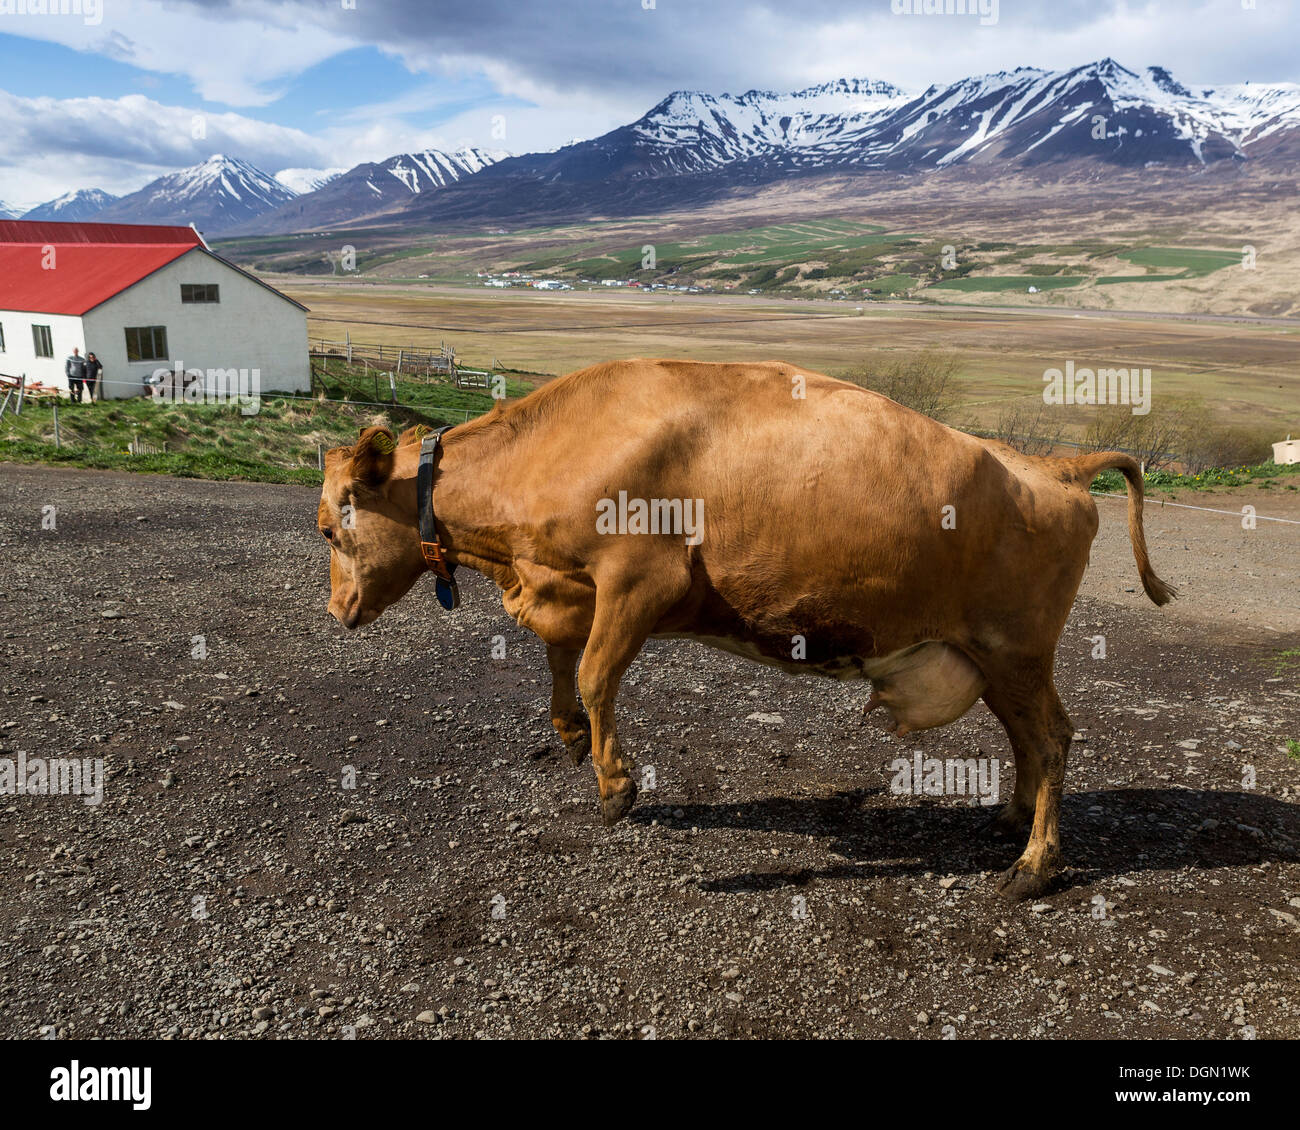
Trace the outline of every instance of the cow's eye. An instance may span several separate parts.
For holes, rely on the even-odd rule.
[[[327,541],[332,541],[334,530],[329,527],[322,528],[322,534]]]

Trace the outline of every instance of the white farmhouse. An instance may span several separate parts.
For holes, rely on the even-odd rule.
[[[193,227],[11,221],[0,221],[0,373],[66,390],[65,361],[75,346],[83,356],[92,351],[103,365],[102,395],[108,399],[141,395],[147,379],[162,368],[209,374],[248,370],[261,392],[311,392],[305,307],[209,250]]]

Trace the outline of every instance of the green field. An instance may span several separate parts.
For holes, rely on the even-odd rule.
[[[1203,277],[1221,269],[1241,265],[1241,256],[1239,252],[1198,249],[1152,247],[1119,253],[1116,257],[1132,263],[1158,269],[1142,275],[1102,276],[1096,280],[1097,285],[1107,285],[1140,282],[1168,282]],[[1181,268],[1176,274],[1160,273],[1160,268]]]
[[[1016,276],[969,276],[944,280],[931,285],[928,290],[946,289],[967,292],[1027,290],[1031,285],[1041,290],[1074,287],[1088,280],[1082,276],[1020,275]]]
[[[692,239],[656,243],[650,240],[617,247],[602,247],[588,243],[519,262],[516,268],[527,273],[560,273],[575,279],[636,279],[643,282],[689,280],[696,285],[730,284],[737,288],[775,290],[807,280],[850,280],[867,284],[877,275],[889,276],[890,284],[878,287],[891,293],[898,280],[881,260],[913,250],[921,237],[907,233],[887,233],[878,225],[831,219],[812,222],[783,224],[702,235]],[[643,268],[643,245],[654,243],[654,267]],[[797,271],[797,265],[811,262],[825,265],[805,272]]]
[[[1201,277],[1223,268],[1233,266],[1240,266],[1243,257],[1239,251],[1157,247],[1149,247],[1120,253],[1117,257],[1140,266],[1160,268],[1181,268],[1180,273],[1174,277],[1182,278]]]

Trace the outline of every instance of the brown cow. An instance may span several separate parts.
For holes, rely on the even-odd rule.
[[[1129,534],[1145,593],[1159,606],[1175,595],[1149,565],[1142,527],[1142,479],[1136,462],[1122,453],[1041,459],[955,431],[863,388],[780,363],[732,364],[634,359],[598,365],[566,376],[445,434],[433,494],[438,532],[451,562],[489,576],[502,589],[505,611],[544,641],[553,678],[552,721],[577,763],[590,747],[606,824],[618,822],[635,802],[634,761],[618,741],[614,705],[620,679],[649,637],[690,638],[791,671],[872,680],[872,706],[885,706],[899,733],[950,723],[982,697],[1007,730],[1016,763],[1015,792],[993,823],[1002,832],[1032,828],[1027,848],[998,885],[1009,898],[1036,896],[1059,867],[1059,810],[1072,726],[1053,687],[1054,652],[1085,568],[1099,519],[1088,488],[1101,469],[1117,468],[1129,482]],[[417,529],[417,445],[371,427],[353,447],[330,451],[317,521],[331,548],[331,613],[350,630],[375,620],[426,572]],[[574,665],[590,723],[575,693]]]

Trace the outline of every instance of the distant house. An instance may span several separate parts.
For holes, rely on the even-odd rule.
[[[0,221],[0,372],[65,389],[64,361],[76,346],[83,355],[93,351],[104,366],[104,396],[122,398],[141,394],[149,377],[162,369],[227,373],[239,369],[257,373],[260,391],[311,391],[306,322],[307,308],[209,250],[194,228],[112,224]]]

